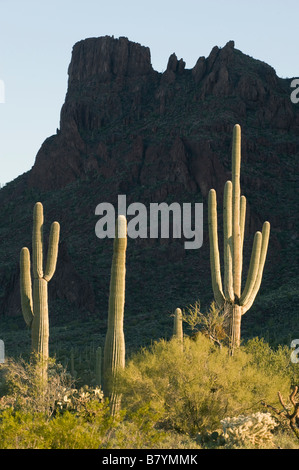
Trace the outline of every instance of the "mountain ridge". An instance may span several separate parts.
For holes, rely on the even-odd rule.
[[[260,229],[264,220],[270,220],[272,228],[269,251],[260,298],[270,296],[266,318],[262,319],[262,307],[253,307],[244,318],[244,331],[253,334],[260,327],[252,324],[258,318],[262,330],[274,323],[275,336],[283,323],[284,338],[287,331],[296,329],[295,295],[287,321],[282,316],[285,306],[279,305],[273,311],[271,293],[298,276],[298,225],[296,211],[299,168],[299,109],[290,100],[289,79],[280,79],[271,66],[245,55],[230,41],[222,48],[215,46],[207,58],[199,57],[193,69],[186,69],[184,61],[171,54],[165,72],[154,72],[150,60],[150,49],[126,39],[106,36],[101,38],[89,38],[74,44],[69,71],[68,87],[60,118],[60,129],[42,143],[32,169],[0,190],[0,200],[3,208],[0,216],[2,264],[0,268],[0,319],[6,316],[20,317],[18,259],[20,250],[26,243],[30,245],[33,205],[39,199],[45,206],[45,238],[48,221],[59,220],[62,228],[57,270],[50,287],[52,321],[64,323],[73,309],[78,319],[98,316],[105,325],[111,257],[111,240],[98,240],[95,235],[95,208],[99,202],[110,202],[115,205],[119,194],[126,194],[128,202],[204,202],[204,245],[198,251],[188,254],[177,240],[130,240],[128,246],[126,309],[129,323],[134,324],[134,317],[169,329],[169,315],[174,308],[193,302],[199,298],[207,305],[212,298],[206,216],[208,190],[216,188],[221,213],[224,184],[231,174],[230,152],[233,124],[240,123],[242,130],[242,154],[241,187],[248,200],[245,259],[248,265],[253,233]],[[219,218],[220,238],[223,224]],[[285,292],[293,292],[290,286]]]

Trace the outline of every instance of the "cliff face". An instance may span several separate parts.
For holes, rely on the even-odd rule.
[[[61,111],[60,129],[56,135],[45,141],[37,155],[35,164],[30,175],[30,184],[45,189],[51,189],[63,186],[73,181],[90,170],[99,171],[101,166],[113,175],[113,168],[106,169],[111,162],[107,162],[107,143],[121,138],[119,129],[118,136],[111,132],[107,140],[101,137],[101,131],[107,130],[111,125],[115,128],[119,124],[129,123],[129,119],[136,118],[142,106],[143,96],[146,96],[156,75],[151,66],[149,49],[129,41],[125,38],[115,39],[108,37],[86,39],[79,42],[74,46],[70,65],[68,71],[69,76],[67,96]],[[99,160],[103,160],[103,166]]]
[[[0,196],[4,208],[0,222],[5,231],[5,214],[10,213],[15,220],[20,199],[26,206],[27,239],[31,229],[31,208],[39,197],[44,202],[48,216],[60,221],[62,227],[63,259],[57,268],[56,288],[50,292],[52,297],[65,300],[80,310],[82,306],[91,312],[102,306],[105,317],[110,267],[110,247],[106,258],[94,234],[96,204],[103,202],[116,203],[118,194],[127,194],[127,203],[136,202],[203,201],[206,216],[206,198],[210,188],[216,188],[220,207],[225,181],[230,178],[232,129],[235,122],[242,126],[242,161],[241,184],[248,201],[246,234],[249,239],[265,220],[270,220],[272,229],[268,269],[268,288],[278,286],[277,274],[288,277],[288,270],[296,274],[296,260],[292,254],[296,250],[298,231],[297,213],[299,161],[299,110],[290,100],[289,81],[278,78],[273,67],[247,56],[235,48],[232,40],[222,48],[214,47],[208,57],[200,57],[192,69],[186,69],[184,60],[171,55],[164,73],[153,71],[149,49],[124,38],[102,37],[83,40],[75,44],[69,69],[68,90],[61,110],[60,129],[42,144],[32,169],[17,182],[1,191]],[[207,224],[204,220],[204,247],[189,254],[171,240],[137,240],[129,244],[128,255],[131,265],[128,274],[126,304],[129,310],[140,312],[155,300],[156,309],[161,309],[169,297],[171,306],[203,297],[210,298],[209,247],[207,241]],[[2,313],[18,313],[18,263],[13,261],[9,279],[2,288]],[[13,242],[3,236],[6,255],[16,259],[24,241],[19,233]],[[2,279],[8,277],[2,270]]]
[[[90,171],[95,171],[107,177],[115,174],[118,157],[126,153],[126,162],[131,162],[130,171],[126,179],[142,184],[149,176],[153,181],[178,181],[188,188],[198,186],[205,197],[211,185],[219,183],[217,189],[221,191],[223,180],[227,179],[219,156],[227,147],[227,140],[234,122],[244,124],[244,130],[248,135],[251,129],[274,129],[283,134],[287,131],[297,132],[299,127],[298,115],[288,96],[285,83],[276,76],[274,69],[264,63],[251,59],[235,49],[233,41],[228,42],[224,48],[214,47],[208,58],[200,57],[192,70],[186,70],[184,61],[171,54],[166,70],[162,75],[152,69],[149,49],[122,38],[103,37],[83,40],[74,45],[70,66],[68,70],[69,78],[67,95],[61,111],[60,128],[57,134],[46,140],[37,155],[35,164],[29,176],[29,185],[45,189],[52,189],[64,186]],[[257,133],[255,142],[245,141],[245,154],[259,152]],[[212,142],[214,133],[218,134],[217,145]],[[148,176],[145,166],[151,164],[151,172]]]

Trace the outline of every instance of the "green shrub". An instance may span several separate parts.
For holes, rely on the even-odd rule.
[[[40,379],[39,369],[34,359],[27,361],[21,359],[17,360],[9,359],[0,369],[0,448],[26,449],[31,448],[46,449],[99,448],[102,441],[106,443],[112,420],[107,402],[104,402],[103,393],[98,387],[92,388],[85,386],[77,390],[74,385],[70,376],[60,364],[56,364],[54,360],[48,360],[48,387],[44,388]]]
[[[20,411],[15,411],[11,408],[7,408],[0,413],[0,449],[32,449],[39,448],[41,449],[48,448],[44,441],[44,436],[46,429],[47,422],[43,414],[41,413],[32,414]]]
[[[40,372],[39,364],[36,360],[35,355],[32,355],[27,362],[22,358],[16,359],[8,358],[5,363],[1,366],[0,373],[0,410],[11,407],[16,411],[30,412],[40,412],[49,417],[54,413],[57,406],[57,402],[66,390],[71,390],[73,386],[73,382],[71,377],[60,364],[58,364],[52,359],[47,360],[48,370],[48,385],[45,390]]]
[[[160,416],[157,424],[165,429],[175,430],[183,433],[192,434],[200,431],[217,429],[221,428],[221,420],[225,418],[264,410],[261,401],[278,404],[277,390],[288,392],[291,381],[288,370],[277,371],[277,363],[267,363],[266,359],[259,363],[257,356],[250,349],[242,348],[232,357],[228,356],[227,348],[220,349],[215,346],[203,335],[199,334],[196,341],[186,338],[184,342],[184,352],[179,348],[176,341],[167,342],[162,340],[153,344],[150,349],[145,349],[133,356],[128,362],[125,370],[122,375],[122,384],[123,404],[130,410],[137,410],[148,404],[151,410]]]
[[[242,346],[233,357],[229,356],[227,348],[215,346],[204,334],[199,333],[196,339],[184,338],[183,350],[176,340],[155,342],[150,348],[142,350],[132,356],[121,376],[122,410],[116,417],[111,416],[108,402],[104,400],[101,389],[86,386],[76,390],[69,374],[55,361],[49,361],[48,373],[49,387],[41,393],[39,375],[31,361],[9,360],[0,367],[0,449],[127,449],[184,449],[223,446],[221,421],[243,415],[248,416],[259,412],[266,413],[262,401],[279,409],[278,390],[284,396],[288,396],[297,370],[290,362],[290,349],[281,347],[274,351],[264,340],[254,339]],[[279,428],[273,433],[273,445],[283,448],[299,448],[293,437]],[[219,439],[211,439],[217,434]]]
[[[269,374],[276,375],[285,375],[290,379],[292,384],[297,385],[299,384],[299,368],[297,364],[291,362],[291,349],[286,346],[279,345],[274,351],[263,338],[260,339],[256,337],[250,340],[244,345],[243,350],[251,355],[251,359],[252,363],[257,365],[261,369],[267,370]]]
[[[111,428],[110,414],[103,404],[93,403],[93,415],[77,414],[67,411],[49,419],[42,413],[33,413],[18,411],[11,409],[7,409],[0,413],[0,449],[7,449],[98,449],[101,444],[107,442],[107,430]]]

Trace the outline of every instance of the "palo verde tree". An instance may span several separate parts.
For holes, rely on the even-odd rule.
[[[241,153],[241,131],[240,124],[235,124],[233,131],[232,158],[232,181],[227,181],[224,190],[223,215],[224,261],[224,283],[222,284],[217,227],[217,206],[216,191],[212,188],[209,193],[208,206],[209,237],[210,245],[210,260],[212,284],[215,300],[219,308],[223,308],[227,311],[229,319],[229,332],[230,352],[233,353],[234,349],[240,345],[241,327],[241,318],[251,307],[260,288],[266,257],[270,232],[270,224],[266,221],[263,225],[262,232],[257,231],[255,235],[246,283],[242,292],[243,249],[246,211],[246,196],[241,196],[240,181]]]

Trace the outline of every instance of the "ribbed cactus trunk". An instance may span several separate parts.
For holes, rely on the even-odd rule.
[[[177,341],[182,352],[184,348],[183,337],[183,316],[182,311],[180,308],[176,308],[176,309],[174,313],[173,334],[173,339],[174,339],[178,340]]]
[[[176,308],[175,312],[174,313],[173,335],[173,338],[175,338],[182,342],[183,342],[183,320],[182,311],[180,308]]]
[[[43,266],[43,223],[44,221],[42,204],[39,202],[35,204],[33,216],[32,251],[33,291],[32,293],[30,253],[27,247],[22,248],[20,256],[20,284],[22,311],[26,324],[31,328],[32,346],[32,352],[38,356],[46,365],[49,355],[49,330],[48,307],[48,283],[54,274],[56,267],[58,250],[60,226],[58,222],[53,222],[50,233],[46,267],[44,271]]]
[[[105,396],[109,397],[112,415],[116,414],[120,407],[121,396],[119,392],[117,383],[118,379],[117,375],[119,371],[125,367],[125,341],[123,328],[124,314],[125,292],[126,259],[127,237],[127,224],[125,216],[119,216],[116,223],[111,272],[107,330],[104,349],[103,371],[104,373],[104,392]]]
[[[234,126],[232,152],[232,181],[227,181],[224,189],[223,212],[224,265],[224,290],[222,284],[218,239],[217,218],[217,202],[215,189],[211,189],[209,193],[208,209],[209,225],[210,253],[211,276],[214,295],[218,307],[227,309],[229,317],[229,344],[231,355],[234,349],[240,345],[241,331],[241,318],[251,307],[260,288],[266,257],[270,232],[270,222],[264,222],[262,232],[256,232],[254,239],[250,263],[246,283],[242,293],[243,248],[246,212],[246,198],[241,196],[240,183],[241,153],[241,129],[238,124]]]
[[[230,306],[229,315],[229,347],[231,354],[232,354],[235,348],[240,346],[241,334],[241,327],[242,307],[240,306],[235,304],[231,304]]]
[[[39,354],[43,359],[48,359],[49,353],[49,330],[48,307],[48,285],[46,279],[34,279],[33,288],[33,296],[34,312],[34,316],[31,328],[32,340],[32,350]]]

